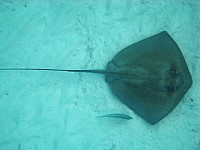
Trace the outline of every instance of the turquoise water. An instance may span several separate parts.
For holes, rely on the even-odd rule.
[[[200,34],[199,30],[200,18],[200,2],[196,0],[157,1],[151,0],[72,0],[65,1],[61,0],[36,0],[32,1],[24,0],[12,1],[0,0],[0,67],[47,68],[78,69],[103,69],[116,53],[131,44],[163,31],[167,31],[178,44],[183,54],[193,78],[193,85],[176,108],[169,115],[154,126],[147,123],[119,101],[111,92],[102,75],[72,73],[50,72],[0,71],[0,150],[123,150],[200,150],[200,102],[199,85],[200,63],[199,51],[200,45],[199,40]],[[134,118],[129,120],[114,118],[99,119],[95,117],[113,113],[123,113]]]

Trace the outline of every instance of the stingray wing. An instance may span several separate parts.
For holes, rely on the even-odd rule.
[[[106,80],[117,97],[131,109],[136,113],[147,121],[151,124],[155,124],[170,113],[174,109],[190,87],[192,83],[192,79],[186,63],[182,54],[179,48],[175,42],[167,32],[162,32],[158,34],[153,36],[131,45],[118,53],[108,65],[108,70],[111,71],[116,72],[116,75],[106,75]]]

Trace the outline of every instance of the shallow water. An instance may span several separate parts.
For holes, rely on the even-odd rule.
[[[130,150],[180,150],[192,150],[200,148],[200,105],[199,82],[198,77],[200,73],[199,40],[200,34],[199,30],[200,18],[200,3],[195,0],[159,1],[135,0],[117,1],[107,0],[74,0],[69,0],[66,2],[61,0],[53,1],[43,0],[27,1],[23,0],[19,1],[10,1],[0,1],[0,67],[49,68],[76,69],[104,69],[108,61],[112,59],[115,54],[127,46],[164,30],[168,32],[178,44],[185,58],[193,78],[193,85],[173,112],[154,126],[147,123],[119,101],[111,92],[102,75],[71,73],[49,72],[26,72],[22,71],[10,72],[0,72],[0,149],[5,150],[27,150],[31,149],[38,150],[62,150],[66,149],[75,150],[119,150],[123,149]],[[134,119],[127,120],[115,118],[98,119],[95,117],[112,113],[122,113],[130,116]]]

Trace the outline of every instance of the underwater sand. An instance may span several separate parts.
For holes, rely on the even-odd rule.
[[[102,75],[74,73],[54,72],[0,71],[0,150],[123,150],[196,150],[200,149],[200,82],[199,78],[200,72],[200,30],[200,2],[196,0],[162,0],[158,1],[150,0],[36,0],[20,0],[16,1],[8,0],[1,0],[0,5],[0,67],[51,68],[74,69],[106,69],[107,62],[111,60],[116,53],[129,45],[165,30],[172,36],[181,49],[193,78],[193,85],[175,109],[165,118],[155,125],[150,125],[117,99],[111,92]],[[112,118],[97,118],[95,117],[111,113],[124,113],[132,117],[132,120],[128,120]]]

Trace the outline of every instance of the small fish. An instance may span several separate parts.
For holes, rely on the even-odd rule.
[[[129,120],[133,118],[129,116],[124,114],[116,113],[114,114],[109,114],[101,116],[96,117],[98,118],[111,117],[123,119],[125,119]]]

